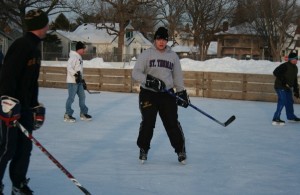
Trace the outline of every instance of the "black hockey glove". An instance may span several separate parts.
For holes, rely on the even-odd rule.
[[[41,104],[33,108],[32,109],[34,122],[33,120],[33,130],[36,130],[40,128],[43,124],[45,120],[45,115],[46,111],[44,110],[46,110],[44,106],[42,105],[44,104]]]
[[[21,106],[19,102],[20,101],[16,99],[8,96],[1,96],[1,101],[0,118],[3,122],[4,121],[7,127],[13,127],[14,125],[14,121],[19,119],[21,115],[20,114]]]
[[[82,83],[84,91],[85,90],[87,90],[87,85],[84,79],[82,79]]]
[[[82,82],[82,76],[80,71],[77,71],[75,75],[73,76],[75,76],[75,80],[77,84]]]
[[[181,106],[185,108],[187,108],[189,106],[190,102],[189,96],[188,95],[186,91],[187,90],[182,90],[184,91],[177,92],[176,95],[181,98],[177,98],[176,101],[177,105]]]
[[[153,89],[156,91],[160,92],[164,90],[166,86],[165,87],[165,83],[161,80],[148,74],[146,78],[146,82],[145,86]]]

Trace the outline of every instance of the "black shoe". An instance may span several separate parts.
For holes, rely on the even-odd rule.
[[[183,164],[185,164],[185,161],[187,157],[186,158],[186,153],[184,152],[180,152],[176,154],[178,155],[178,161]]]
[[[26,179],[25,181],[20,184],[20,187],[17,187],[13,186],[12,189],[12,195],[33,195],[33,191],[27,186],[29,185],[27,185],[30,179]]]
[[[76,118],[73,117],[73,116],[66,114],[64,116],[64,120],[65,122],[69,122],[73,123],[76,122]]]
[[[86,114],[80,114],[80,119],[83,120],[89,121],[93,119],[92,118],[90,115]]]
[[[3,184],[2,184],[0,184],[0,195],[5,195],[3,194],[4,186]]]
[[[139,160],[140,158],[142,164],[143,163],[147,160],[147,151],[143,149],[140,149]]]
[[[300,122],[300,118],[297,117],[293,119],[289,119],[290,122]]]
[[[273,119],[272,124],[273,125],[285,125],[285,121],[284,121],[280,119]]]

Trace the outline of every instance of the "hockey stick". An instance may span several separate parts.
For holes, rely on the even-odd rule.
[[[90,94],[98,94],[101,92],[99,91],[90,91],[87,87],[87,85],[84,79],[82,79],[82,83],[84,90],[85,90]]]
[[[85,195],[91,195],[90,192],[79,183],[70,172],[65,169],[62,164],[57,161],[46,149],[46,148],[43,147],[40,142],[33,137],[32,134],[29,133],[27,129],[26,129],[17,121],[14,122],[17,127],[33,142],[48,158],[64,173]]]
[[[90,94],[100,94],[100,91],[91,91],[86,88],[86,91]]]
[[[190,102],[188,105],[196,110],[206,116],[212,120],[225,127],[227,126],[235,120],[237,118],[234,115],[229,118],[228,120],[223,123],[213,117],[200,109],[192,104]],[[186,102],[186,101],[174,93],[170,91],[165,89],[164,91],[166,92],[177,99],[181,100],[182,101]]]

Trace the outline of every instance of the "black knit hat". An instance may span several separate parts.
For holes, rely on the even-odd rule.
[[[291,52],[288,56],[288,60],[298,59],[298,57],[297,53]]]
[[[163,27],[159,27],[157,31],[155,32],[154,39],[164,39],[168,41],[168,30],[167,29]]]
[[[79,42],[76,43],[76,51],[80,49],[84,49],[87,47],[83,44],[85,43],[83,43],[79,41]]]
[[[49,21],[48,17],[46,13],[40,9],[35,9],[27,12],[25,16],[25,23],[27,27],[27,30],[30,31],[41,29],[45,27],[48,23]]]

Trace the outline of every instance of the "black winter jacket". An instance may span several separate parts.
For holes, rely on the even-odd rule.
[[[298,70],[297,65],[293,64],[288,61],[278,66],[273,72],[274,76],[276,77],[275,82],[274,88],[277,89],[283,89],[290,90],[292,87],[294,92],[298,92],[299,90],[297,75],[298,75]],[[285,86],[288,85],[289,87]]]
[[[22,37],[16,40],[10,47],[7,52],[5,56],[3,65],[1,69],[0,76],[0,96],[5,95],[16,98],[20,101],[21,107],[21,113],[25,111],[26,113],[29,109],[38,105],[38,80],[41,62],[41,56],[40,45],[41,39],[32,33],[28,32]]]

